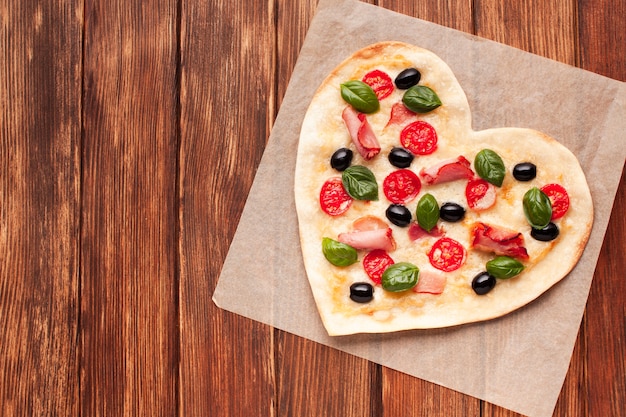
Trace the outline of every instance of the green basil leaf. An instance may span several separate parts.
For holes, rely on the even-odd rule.
[[[436,109],[437,108],[442,105],[441,101],[436,93],[429,87],[422,85],[416,85],[406,90],[404,94],[402,100],[406,107],[412,111],[418,113],[426,113]]]
[[[440,216],[440,212],[438,204],[435,198],[429,192],[421,197],[417,205],[416,215],[417,221],[420,227],[428,232],[436,225],[438,221]]]
[[[383,289],[392,292],[401,292],[412,288],[417,284],[419,277],[419,270],[417,266],[407,262],[401,262],[389,266],[384,272],[382,276],[381,282]]]
[[[322,241],[322,251],[327,260],[333,265],[343,267],[356,263],[358,255],[356,249],[348,245],[326,237],[324,237]]]
[[[341,95],[344,100],[351,105],[358,111],[364,113],[372,113],[378,111],[380,107],[379,101],[373,89],[367,84],[358,80],[353,80],[340,84]]]
[[[517,260],[507,256],[499,256],[487,262],[486,265],[487,272],[497,278],[505,279],[513,277],[521,273],[525,268],[523,264]]]
[[[529,224],[536,229],[543,229],[549,224],[552,214],[552,206],[549,197],[537,187],[533,187],[524,194],[523,201],[523,207],[524,213]]]
[[[378,200],[378,185],[375,177],[371,170],[364,166],[358,165],[353,165],[342,172],[342,181],[345,189],[351,197],[357,200]]]
[[[499,187],[501,186],[505,175],[505,168],[504,163],[500,156],[495,152],[489,149],[482,149],[476,156],[474,162],[474,166],[478,175],[483,179],[490,183]]]

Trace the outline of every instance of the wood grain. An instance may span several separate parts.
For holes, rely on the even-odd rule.
[[[260,160],[275,112],[275,49],[274,2],[248,1],[245,8],[236,2],[218,0],[206,2],[182,2],[181,7],[181,116],[180,170],[179,187],[180,209],[180,414],[184,416],[268,416],[273,414],[274,392],[274,374],[272,329],[218,309],[210,300]]]
[[[408,376],[392,369],[383,368],[383,386],[382,395],[384,415],[389,417],[405,415],[426,416],[434,415],[459,416],[480,416],[481,410],[481,401],[424,380]],[[409,2],[393,0],[378,0],[380,6],[397,12],[470,33],[473,29],[473,10],[471,1],[450,2],[445,0],[432,0],[416,2]]]
[[[475,27],[474,34],[536,54],[568,64],[575,65],[577,41],[576,36],[577,25],[576,2],[572,0],[557,0],[546,3],[540,0],[524,0],[513,2],[507,2],[496,0],[474,0]]]
[[[380,400],[381,367],[377,365],[319,344],[276,330],[274,334],[274,346],[276,381],[275,380],[276,398],[275,410],[278,416],[347,416],[380,415],[382,404]],[[295,2],[287,0],[277,1],[277,33],[276,66],[277,82],[275,115],[277,113],[296,62],[310,22],[314,15],[317,4],[316,0]],[[307,22],[307,24],[294,24],[297,22]]]
[[[80,66],[75,65],[81,58],[81,6],[79,1],[62,2],[54,1],[44,3],[3,1],[0,5],[0,50],[3,56],[0,71],[0,296],[0,415],[7,416],[76,415],[79,409],[77,336],[79,314],[78,303],[80,195],[81,79]],[[58,28],[57,21],[66,22]]]
[[[174,415],[178,412],[178,361],[179,357],[177,243],[177,93],[176,76],[177,70],[176,1],[151,2],[151,8],[143,7],[141,2],[88,1],[85,5],[83,152],[82,156],[81,311],[81,380],[81,416],[119,416]]]
[[[585,336],[580,348],[584,355],[580,362],[584,365],[585,397],[587,408],[586,412],[588,416],[623,415],[626,408],[626,309],[626,285],[624,280],[626,244],[625,238],[626,234],[626,173],[622,171],[620,186],[617,193],[607,231],[591,287],[581,332]],[[578,11],[579,29],[578,37],[579,51],[579,67],[622,81],[626,81],[626,64],[624,23],[619,20],[626,15],[626,0],[585,1],[579,1]]]
[[[546,3],[533,0],[506,3],[494,0],[479,0],[474,3],[475,7],[474,14],[476,19],[475,28],[476,35],[510,45],[529,52],[572,65],[576,63],[577,48],[575,2],[568,0],[562,0]],[[579,361],[582,350],[578,346],[573,355],[576,360],[571,362],[562,392],[567,394],[567,401],[559,401],[555,410],[555,416],[568,416],[577,415],[584,410],[580,407],[585,404],[584,390],[579,388],[577,376],[583,372],[584,362]],[[519,414],[485,402],[482,416],[503,417],[513,417]],[[581,334],[578,339],[579,345],[584,338]],[[544,24],[549,21],[555,24]]]
[[[472,33],[474,28],[473,11],[473,4],[472,0],[451,1],[439,0],[412,1],[394,0],[378,0],[378,5],[384,8],[415,17],[468,33]]]
[[[243,4],[221,0],[106,1],[102,0],[38,1],[0,0],[0,260],[0,414],[4,416],[366,416],[448,416],[513,417],[519,414],[220,310],[210,300],[273,124],[317,4],[317,0],[251,0]],[[406,0],[366,0],[372,4],[471,33],[626,82],[626,0],[515,0],[412,1]],[[623,278],[626,228],[626,175],[624,171],[570,366],[554,414],[559,417],[618,416],[626,409],[626,285]]]
[[[380,366],[350,355],[281,331],[277,336],[276,350],[277,354],[276,364],[277,376],[276,383],[277,391],[276,412],[278,416],[340,416],[353,417],[382,415],[383,405],[381,400],[380,373]]]
[[[613,213],[605,239],[590,292],[583,324],[586,340],[584,344],[585,366],[585,378],[588,382],[585,393],[588,406],[588,415],[622,415],[626,409],[626,360],[626,348],[624,344],[626,337],[626,301],[618,294],[626,294],[626,284],[623,278],[626,268],[624,235],[626,228],[624,217],[618,214],[626,205],[626,171],[622,171],[621,184],[616,197]]]

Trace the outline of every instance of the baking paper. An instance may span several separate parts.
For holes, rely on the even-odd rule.
[[[305,40],[219,279],[213,298],[219,307],[249,318],[529,416],[551,416],[566,375],[626,156],[626,84],[510,47],[361,2],[321,0]],[[372,43],[387,40],[404,41],[433,51],[449,65],[467,95],[471,110],[474,130],[501,127],[523,127],[539,130],[555,138],[576,154],[586,174],[594,202],[595,220],[588,244],[576,268],[562,281],[526,307],[498,319],[445,329],[408,331],[390,334],[362,334],[329,338],[320,320],[304,268],[300,250],[297,219],[293,194],[294,172],[301,123],[313,94],[329,72],[355,51]],[[409,360],[415,353],[419,351],[419,360]]]

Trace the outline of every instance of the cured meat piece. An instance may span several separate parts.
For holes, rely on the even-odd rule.
[[[417,285],[413,287],[413,291],[418,293],[441,294],[445,287],[447,279],[446,280],[446,275],[430,271],[426,271],[422,270],[419,274],[419,279]]]
[[[384,229],[380,229],[356,231],[342,233],[338,235],[338,241],[345,244],[349,245],[358,250],[368,250],[381,249],[389,252],[395,250],[396,246],[395,240],[393,239],[391,227]]]
[[[356,111],[352,106],[347,106],[342,113],[342,118],[344,121],[349,132],[351,138],[357,150],[364,159],[369,160],[375,157],[380,152],[381,148],[379,143],[365,115]]]
[[[424,237],[440,237],[444,235],[444,231],[442,227],[438,226],[433,228],[429,233],[421,227],[419,225],[417,222],[412,222],[408,230],[409,240],[414,241]]]
[[[464,156],[458,156],[460,157],[444,160],[430,167],[422,169],[419,174],[423,181],[430,185],[438,184],[461,179],[470,179],[474,177],[474,174],[470,167],[470,163]]]
[[[521,233],[509,230],[504,228],[500,228],[482,223],[476,223],[472,230],[472,247],[476,249],[488,252],[493,252],[499,255],[503,255],[521,259],[528,259],[529,257],[526,249],[524,246],[524,239]]]
[[[363,231],[381,229],[386,229],[389,227],[388,224],[378,217],[373,215],[367,215],[357,219],[353,222],[352,226],[355,231]]]
[[[390,117],[389,121],[385,127],[396,124],[400,125],[415,116],[415,113],[408,109],[402,102],[398,102],[393,105],[391,110]]]

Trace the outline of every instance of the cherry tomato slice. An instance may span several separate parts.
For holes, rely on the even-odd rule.
[[[456,270],[462,266],[466,258],[466,250],[460,243],[450,238],[445,237],[438,240],[433,246],[428,254],[429,260],[432,266],[444,272],[450,272]]]
[[[414,199],[419,194],[421,187],[421,182],[418,176],[413,171],[406,169],[401,169],[392,172],[383,180],[383,191],[385,195],[392,203],[399,204],[404,204]]]
[[[320,206],[325,213],[332,216],[336,216],[345,213],[350,207],[353,200],[351,196],[345,191],[341,177],[334,177],[327,180],[323,185],[320,192]]]
[[[418,120],[408,125],[401,131],[400,138],[401,144],[410,151],[415,154],[422,155],[427,155],[433,153],[437,148],[437,142],[438,140],[436,132],[433,126],[424,121]]]
[[[468,205],[471,209],[478,211],[485,210],[493,206],[496,200],[496,194],[494,186],[483,179],[475,178],[476,179],[469,180],[466,186],[465,193]]]
[[[540,189],[549,197],[552,205],[552,215],[551,220],[555,220],[560,218],[565,215],[569,208],[570,202],[568,194],[564,187],[559,184],[553,183],[544,186]]]
[[[374,91],[378,99],[381,100],[385,98],[391,94],[394,90],[394,86],[393,82],[389,76],[385,72],[378,70],[374,70],[369,72],[363,77],[362,81],[370,86]]]
[[[387,252],[381,249],[376,249],[365,255],[362,262],[365,271],[370,278],[375,284],[380,285],[381,283],[383,273],[389,266],[394,264],[393,259],[389,256]]]

